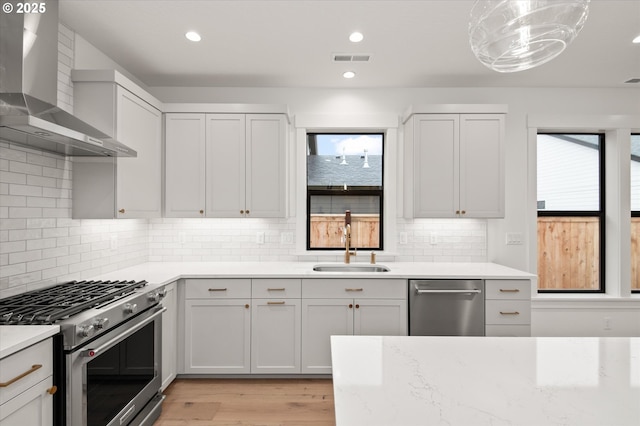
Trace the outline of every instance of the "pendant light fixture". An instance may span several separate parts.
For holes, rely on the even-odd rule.
[[[559,55],[574,39],[582,28],[587,18],[589,0],[476,0],[471,10],[469,26],[470,45],[475,56],[488,68],[504,73],[522,71],[544,64]]]

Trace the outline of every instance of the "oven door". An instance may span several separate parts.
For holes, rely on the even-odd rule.
[[[161,385],[161,337],[162,313],[167,309],[158,305],[75,350],[66,354],[67,385],[66,390],[66,412],[68,425],[101,426],[140,424],[147,423],[140,419],[146,417],[150,409],[158,412],[162,398],[158,397]],[[146,407],[154,403],[157,407]]]

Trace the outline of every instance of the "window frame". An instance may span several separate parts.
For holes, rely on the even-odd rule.
[[[639,217],[640,219],[640,210],[631,210],[630,214],[631,218],[635,217]],[[634,294],[640,294],[640,289],[635,289],[631,288],[631,293]],[[630,137],[631,139],[633,136],[637,136],[640,137],[640,133],[637,133],[631,132]],[[630,162],[632,159],[633,158],[630,158]]]
[[[306,243],[306,250],[312,252],[323,252],[341,250],[341,247],[311,247],[311,200],[312,196],[335,196],[339,197],[364,196],[378,197],[379,201],[379,247],[351,247],[351,249],[373,251],[384,251],[384,214],[385,150],[386,133],[382,131],[307,131],[305,135],[305,144],[307,144],[310,135],[373,135],[380,136],[382,140],[381,179],[381,184],[380,188],[366,187],[355,187],[356,189],[350,189],[354,187],[349,187],[345,191],[342,187],[336,186],[320,189],[310,189],[308,182],[308,168],[306,168],[305,182],[306,202],[306,231],[305,235]]]
[[[579,132],[547,132],[538,130],[535,136],[544,135],[594,135],[598,136],[599,191],[599,211],[571,210],[537,210],[536,219],[540,217],[599,217],[599,288],[591,290],[587,289],[543,289],[537,288],[538,294],[582,294],[580,293],[595,294],[606,293],[606,284],[605,280],[606,272],[606,204],[606,188],[605,133]],[[539,242],[537,245],[538,254],[541,249]]]

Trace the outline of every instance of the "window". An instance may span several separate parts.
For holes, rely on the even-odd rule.
[[[604,199],[604,134],[557,134],[545,133],[537,136],[538,270],[538,292],[604,292],[604,226],[605,222]]]
[[[631,166],[630,170],[631,182],[631,198],[630,202],[631,208],[631,277],[631,288],[633,293],[640,293],[640,134],[631,134]]]
[[[383,156],[384,136],[380,133],[370,134],[366,133],[348,134],[308,133],[307,141],[307,249],[312,250],[344,249],[345,218],[347,210],[351,218],[351,247],[358,249],[383,250]]]

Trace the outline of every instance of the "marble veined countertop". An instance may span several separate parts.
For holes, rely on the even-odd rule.
[[[336,426],[491,425],[541,425],[612,426],[640,425],[640,337],[623,338],[445,337],[429,337],[331,336]]]

